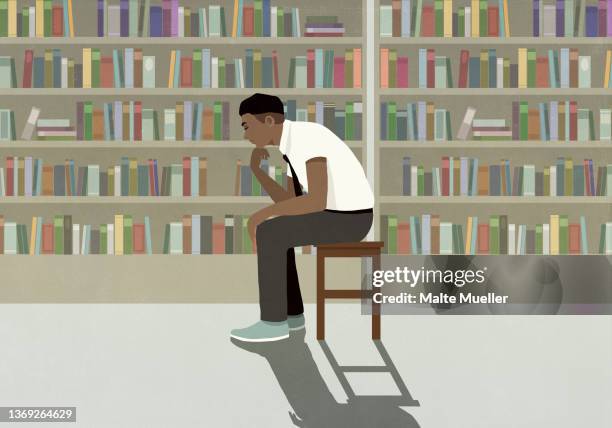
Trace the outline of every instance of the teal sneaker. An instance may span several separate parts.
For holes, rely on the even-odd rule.
[[[249,342],[265,342],[276,341],[288,338],[289,336],[289,330],[287,321],[273,322],[265,321],[261,320],[248,327],[240,329],[232,329],[229,336],[238,340]]]
[[[303,314],[299,314],[301,315],[293,315],[288,316],[287,320],[288,326],[289,331],[293,331],[300,330],[305,328],[305,319]]]

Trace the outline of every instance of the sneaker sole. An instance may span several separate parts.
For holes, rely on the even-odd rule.
[[[289,330],[291,331],[295,331],[305,329],[305,325],[302,325],[298,327],[290,327]]]
[[[234,339],[246,342],[267,342],[278,341],[284,339],[289,338],[289,334],[272,338],[249,339],[246,338],[233,335],[230,334],[230,337],[234,338]]]

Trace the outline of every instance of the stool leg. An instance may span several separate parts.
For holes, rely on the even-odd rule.
[[[380,340],[381,332],[381,326],[380,303],[375,303],[372,299],[372,340]],[[372,267],[373,271],[379,270],[381,261],[380,260],[380,253],[372,257]]]
[[[317,284],[317,340],[324,340],[325,332],[325,258],[320,251],[317,251],[317,276],[316,280]]]

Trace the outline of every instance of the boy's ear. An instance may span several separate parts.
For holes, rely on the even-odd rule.
[[[264,120],[264,123],[268,126],[272,126],[276,124],[274,117],[270,115],[267,115]]]

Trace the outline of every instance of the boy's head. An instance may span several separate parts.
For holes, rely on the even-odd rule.
[[[263,147],[271,143],[276,132],[274,126],[283,124],[284,118],[284,107],[282,102],[278,97],[260,93],[256,93],[240,102],[239,113],[244,131],[244,137],[253,144],[258,147]]]

